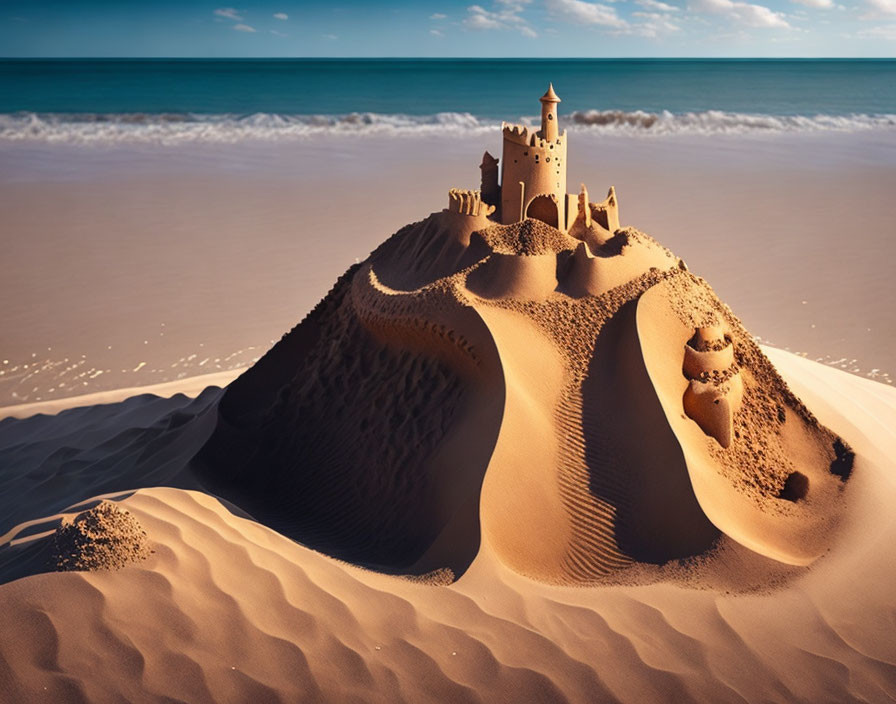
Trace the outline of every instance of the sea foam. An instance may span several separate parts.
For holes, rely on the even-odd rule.
[[[356,113],[341,115],[290,115],[266,113],[205,115],[185,113],[43,113],[21,112],[0,114],[0,141],[31,141],[49,143],[89,144],[139,143],[176,144],[187,142],[233,143],[248,141],[298,140],[323,135],[370,136],[418,136],[485,134],[497,128],[497,121],[468,113],[444,112],[431,115]],[[896,128],[896,114],[814,115],[775,115],[714,111],[684,113],[604,110],[574,111],[561,122],[571,131],[644,136],[750,134],[836,131],[847,132]],[[536,117],[519,117],[521,123],[534,124]]]

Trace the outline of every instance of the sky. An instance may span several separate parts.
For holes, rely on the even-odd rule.
[[[384,2],[271,0],[231,0],[235,6],[187,0],[0,0],[0,57],[560,57],[893,57],[896,53],[896,0],[492,0],[388,0]]]

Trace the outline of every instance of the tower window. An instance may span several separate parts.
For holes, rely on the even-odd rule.
[[[548,119],[551,120],[553,120],[553,114],[548,113],[550,114],[548,114]]]

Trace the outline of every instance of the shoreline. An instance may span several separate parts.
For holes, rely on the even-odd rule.
[[[475,187],[479,178],[468,156],[497,148],[493,137],[470,134],[459,151],[456,136],[414,139],[413,148],[397,149],[395,139],[337,137],[286,144],[194,144],[182,149],[122,144],[101,148],[61,144],[0,146],[7,163],[0,173],[0,230],[10,233],[4,244],[0,328],[8,332],[0,352],[0,407],[46,400],[65,393],[141,387],[231,366],[244,368],[299,321],[353,262],[360,261],[395,231],[445,208],[448,187]],[[896,131],[888,132],[653,138],[575,134],[576,157],[570,161],[568,182],[601,196],[615,185],[622,221],[662,242],[710,284],[761,341],[871,377],[896,377],[896,320],[888,311],[895,289],[889,266],[896,209]],[[336,207],[346,197],[351,207]]]
[[[237,369],[184,378],[184,379],[143,386],[121,388],[68,397],[9,406],[0,407],[0,422],[8,418],[23,419],[39,415],[55,415],[66,410],[89,406],[119,403],[135,396],[150,394],[163,398],[169,398],[178,394],[195,397],[208,387],[224,387],[246,370],[245,366]]]
[[[135,396],[150,394],[163,398],[169,398],[179,394],[194,398],[210,387],[223,388],[249,368],[241,367],[224,371],[188,377],[183,379],[142,386],[124,387],[63,398],[0,407],[0,422],[9,418],[21,420],[38,415],[55,415],[67,410],[89,406],[119,403]],[[853,377],[859,385],[873,384],[888,388],[895,388],[890,384],[868,378],[830,364],[810,359],[803,355],[766,344],[760,344],[760,348],[787,381],[788,372],[803,362],[819,366]]]

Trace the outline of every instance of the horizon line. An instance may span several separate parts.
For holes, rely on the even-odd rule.
[[[35,61],[78,60],[272,60],[294,61],[307,60],[346,61],[369,60],[402,61],[455,61],[459,60],[480,61],[527,61],[550,62],[573,61],[649,61],[653,60],[672,61],[835,61],[896,61],[896,56],[871,57],[867,56],[694,56],[626,56],[604,57],[536,57],[514,56],[499,57],[487,56],[237,56],[86,56],[0,56],[0,61],[16,61],[31,60]]]

